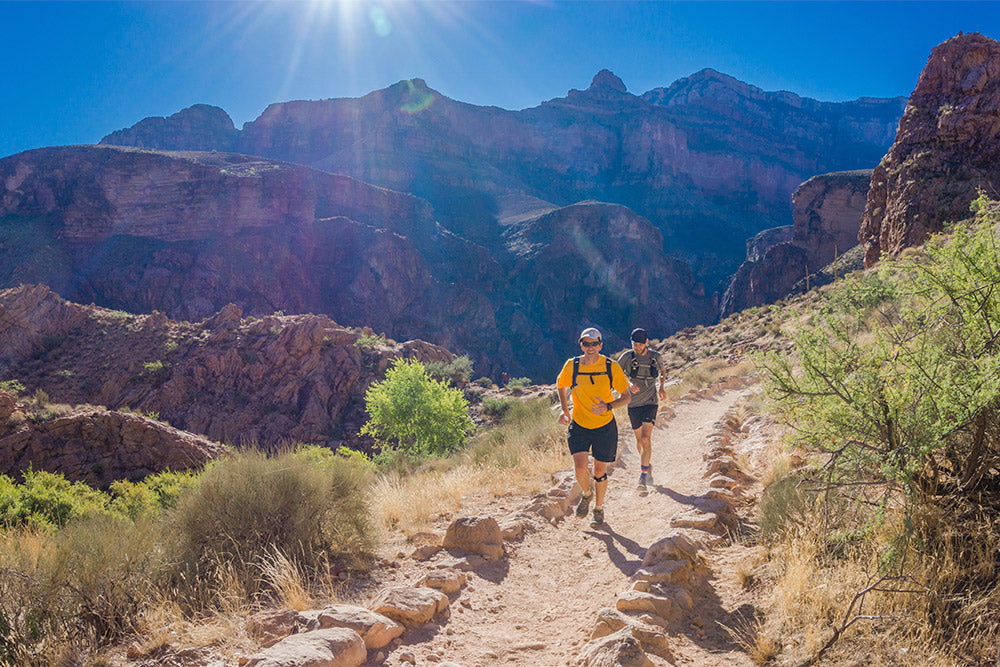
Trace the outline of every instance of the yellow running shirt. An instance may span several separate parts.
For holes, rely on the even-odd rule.
[[[577,385],[571,392],[572,404],[572,419],[580,426],[590,429],[598,428],[607,424],[613,419],[612,410],[596,416],[591,410],[592,406],[599,401],[610,402],[614,399],[606,370],[606,356],[600,354],[597,362],[587,365],[581,363],[578,370]],[[613,388],[622,395],[628,390],[628,381],[620,365],[612,359],[611,364]],[[557,387],[568,388],[572,386],[573,372],[573,359],[571,358],[564,365],[557,379]]]

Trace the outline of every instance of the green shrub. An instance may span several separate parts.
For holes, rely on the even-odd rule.
[[[23,473],[24,484],[13,484],[8,476],[0,476],[0,515],[6,528],[32,526],[48,528],[65,526],[72,521],[83,517],[106,512],[108,499],[106,495],[82,483],[72,483],[60,474],[28,470]]]
[[[370,418],[360,433],[371,436],[383,449],[396,449],[408,455],[418,457],[443,455],[454,451],[463,445],[467,437],[475,428],[468,411],[469,406],[461,391],[429,376],[423,365],[419,361],[398,359],[393,361],[383,381],[373,384],[365,394],[366,408]]]
[[[518,377],[514,378],[510,378],[507,384],[508,388],[516,389],[520,389],[525,388],[531,385],[531,379],[526,377]]]
[[[162,360],[158,360],[151,362],[147,362],[143,364],[143,375],[156,375],[163,371],[166,366]]]
[[[424,366],[428,374],[433,378],[442,381],[449,381],[458,386],[464,385],[470,379],[473,367],[473,363],[466,354],[453,359],[451,362],[426,362]]]
[[[371,351],[380,349],[385,346],[386,341],[384,337],[373,333],[363,333],[354,341],[354,345],[362,351]]]
[[[186,589],[187,603],[202,606],[218,603],[212,584],[224,571],[251,595],[262,592],[259,565],[278,549],[302,566],[315,567],[330,560],[352,561],[367,553],[373,543],[365,492],[369,481],[369,470],[350,459],[313,448],[272,457],[259,452],[247,451],[210,463],[191,491],[183,495],[168,518],[169,554],[178,565],[174,575],[177,586]]]
[[[481,387],[485,388],[489,388],[493,386],[493,381],[489,378],[484,376],[476,379],[472,382]]]
[[[112,497],[109,506],[111,511],[133,521],[142,516],[156,515],[160,507],[157,496],[149,487],[125,480],[120,480],[111,484],[109,491]]]
[[[142,481],[141,486],[149,489],[156,497],[157,504],[160,508],[169,509],[175,507],[180,497],[195,486],[197,482],[196,474],[187,471],[183,472],[164,471],[147,477]]]
[[[505,415],[512,406],[520,401],[510,398],[485,398],[482,404],[483,412],[488,416],[499,419]]]
[[[19,380],[5,380],[0,382],[0,390],[11,394],[18,395],[25,391],[25,386]]]

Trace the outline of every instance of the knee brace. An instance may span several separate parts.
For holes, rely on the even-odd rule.
[[[601,481],[606,481],[608,477],[607,472],[600,477],[594,476],[594,481],[598,483],[603,482]]]

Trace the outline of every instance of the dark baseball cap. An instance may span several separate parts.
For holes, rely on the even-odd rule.
[[[646,330],[639,328],[635,328],[631,333],[631,341],[637,342],[644,343],[648,341],[648,336]]]

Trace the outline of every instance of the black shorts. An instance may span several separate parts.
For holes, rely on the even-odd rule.
[[[615,462],[617,451],[618,431],[616,422],[613,417],[608,424],[594,429],[585,428],[571,421],[568,432],[568,445],[571,453],[591,452],[596,461],[611,463]]]
[[[631,424],[633,430],[637,430],[645,423],[655,423],[658,409],[658,404],[651,404],[642,406],[632,407],[628,407],[628,414]]]

